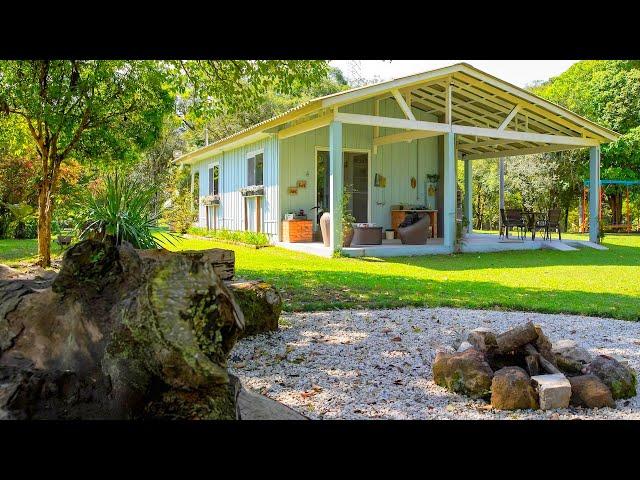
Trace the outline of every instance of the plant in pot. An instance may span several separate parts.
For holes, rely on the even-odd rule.
[[[353,238],[354,232],[352,223],[355,222],[355,218],[349,208],[349,204],[351,199],[352,192],[350,187],[345,186],[343,191],[342,202],[342,225],[343,243],[343,247],[349,247]]]

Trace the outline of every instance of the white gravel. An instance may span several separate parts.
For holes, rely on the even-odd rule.
[[[640,372],[640,323],[610,319],[567,315],[488,311],[445,308],[404,308],[391,310],[357,310],[289,314],[281,316],[281,329],[277,332],[240,340],[231,353],[230,370],[240,378],[244,385],[281,402],[313,419],[621,419],[640,419],[640,397],[617,401],[617,408],[589,409],[573,408],[544,412],[540,410],[493,411],[486,401],[475,401],[437,386],[432,380],[431,363],[439,346],[452,343],[464,332],[480,326],[488,327],[498,333],[528,319],[540,325],[551,341],[567,338],[574,339],[594,354],[603,353],[627,360],[632,368]]]

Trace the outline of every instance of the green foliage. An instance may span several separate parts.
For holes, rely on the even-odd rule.
[[[189,191],[186,190],[174,196],[171,201],[171,205],[164,211],[162,219],[168,224],[171,231],[183,234],[187,232],[197,217],[197,212],[193,207],[192,197]]]
[[[343,189],[342,202],[342,219],[343,235],[347,234],[352,228],[352,224],[356,220],[352,213],[351,209],[349,207],[351,201],[353,189],[351,185],[345,185]]]
[[[153,235],[153,230],[157,220],[151,209],[151,199],[154,194],[154,189],[116,173],[106,177],[104,188],[86,199],[86,205],[82,215],[83,222],[77,226],[81,240],[90,237],[101,239],[112,238],[118,245],[125,241],[130,242],[135,248],[146,249],[162,246],[167,242],[172,243],[170,234]]]
[[[236,231],[223,229],[217,230],[207,230],[206,228],[196,227],[192,227],[188,229],[188,233],[221,241],[243,244],[262,247],[269,245],[269,237],[265,234],[260,232]]]
[[[168,66],[173,73],[181,96],[178,108],[188,121],[196,117],[213,117],[251,109],[262,101],[269,90],[278,95],[299,95],[304,89],[327,76],[328,66],[327,61],[309,60],[193,60],[168,62]]]

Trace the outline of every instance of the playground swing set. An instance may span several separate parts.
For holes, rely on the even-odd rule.
[[[600,190],[598,210],[599,219],[602,225],[602,205],[607,186],[615,185],[626,186],[626,222],[621,224],[613,224],[608,225],[611,229],[618,230],[626,230],[627,233],[631,233],[632,229],[630,199],[630,188],[636,186],[640,186],[640,180],[600,180]],[[584,180],[582,204],[581,207],[581,212],[580,233],[588,232],[589,226],[587,216],[587,205],[588,193],[590,181]]]

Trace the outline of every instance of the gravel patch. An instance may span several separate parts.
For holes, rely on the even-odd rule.
[[[479,327],[488,327],[498,333],[528,320],[541,325],[546,335],[553,341],[565,338],[574,339],[593,354],[608,354],[628,361],[631,367],[640,372],[640,323],[610,319],[568,315],[489,311],[446,308],[404,308],[389,310],[355,310],[286,314],[281,317],[280,331],[240,340],[232,351],[229,365],[230,371],[238,376],[244,385],[283,403],[313,419],[640,419],[640,397],[617,401],[617,408],[585,409],[573,407],[545,412],[540,410],[504,411],[492,410],[487,402],[452,393],[436,385],[432,380],[431,365],[438,347],[452,343],[466,331]]]

